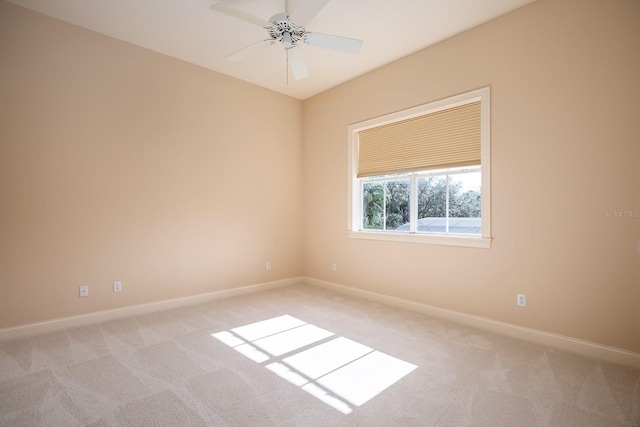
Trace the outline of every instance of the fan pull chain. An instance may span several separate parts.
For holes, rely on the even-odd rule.
[[[285,49],[286,61],[286,70],[285,68],[286,76],[286,85],[290,84],[289,83],[289,49],[287,48]]]

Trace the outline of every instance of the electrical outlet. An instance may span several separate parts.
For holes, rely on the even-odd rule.
[[[88,285],[81,285],[79,289],[79,296],[82,297],[87,297],[89,294],[89,289]]]
[[[113,292],[121,292],[122,288],[122,282],[120,281],[114,281],[113,284]]]
[[[517,294],[517,305],[522,307],[526,307],[526,294]]]
[[[337,271],[337,266],[334,262],[331,266],[331,270],[334,272]]]
[[[269,271],[272,269],[272,265],[271,262],[267,262],[266,265],[266,270]]]

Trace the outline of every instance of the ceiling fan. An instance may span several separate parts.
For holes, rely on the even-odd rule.
[[[266,29],[269,37],[252,44],[225,57],[228,61],[237,61],[246,57],[278,42],[283,44],[287,55],[288,64],[295,79],[299,80],[310,75],[298,44],[306,44],[354,54],[359,52],[363,44],[362,40],[327,34],[312,32],[307,32],[304,28],[330,0],[300,0],[297,6],[290,14],[287,0],[285,0],[285,12],[277,14],[266,20],[230,7],[222,3],[212,5],[211,9]]]

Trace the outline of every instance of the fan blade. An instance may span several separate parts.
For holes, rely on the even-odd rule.
[[[298,47],[295,46],[287,49],[288,60],[290,68],[295,79],[298,80],[302,79],[308,76],[309,74],[308,70],[303,57]]]
[[[348,53],[358,54],[363,44],[362,40],[326,34],[320,33],[306,33],[304,40],[307,44],[320,47],[331,49]]]
[[[264,28],[270,28],[273,24],[268,21],[263,19],[229,7],[221,3],[210,6],[211,9],[244,21]]]
[[[267,40],[262,40],[248,46],[225,57],[228,60],[234,62],[244,58],[261,50],[273,44],[275,40],[271,39],[265,39]]]
[[[311,21],[328,2],[330,0],[301,0],[289,17],[289,20],[297,25],[304,27]]]

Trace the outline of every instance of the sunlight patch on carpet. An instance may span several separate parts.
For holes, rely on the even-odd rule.
[[[391,386],[414,370],[417,366],[396,358],[344,337],[337,337],[331,332],[288,315],[284,315],[212,334],[217,339],[257,363],[264,364],[265,368],[323,402],[345,414],[351,413],[354,406],[361,406]]]

